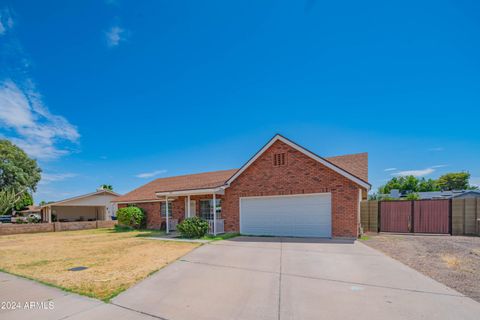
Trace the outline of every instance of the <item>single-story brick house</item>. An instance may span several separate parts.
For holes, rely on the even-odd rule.
[[[371,186],[368,182],[368,154],[364,153],[325,158],[321,157],[280,135],[276,135],[239,169],[226,170],[162,178],[157,179],[113,200],[119,208],[133,204],[144,209],[147,215],[147,227],[157,229],[168,226],[170,230],[174,229],[176,224],[187,217],[199,216],[209,221],[213,233],[230,232],[239,232],[243,234],[316,237],[357,237],[359,232],[360,201],[367,198],[367,193]]]

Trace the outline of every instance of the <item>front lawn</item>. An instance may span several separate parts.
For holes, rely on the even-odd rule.
[[[70,291],[107,301],[139,281],[173,261],[184,255],[199,245],[195,243],[147,240],[143,237],[154,235],[152,231],[138,231],[120,232],[109,229],[96,229],[91,230],[0,236],[0,270],[32,279]],[[76,267],[88,267],[81,271],[69,271],[68,269]]]

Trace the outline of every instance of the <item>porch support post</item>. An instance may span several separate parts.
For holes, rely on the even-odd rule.
[[[191,216],[191,206],[190,201],[191,203],[190,196],[189,194],[187,197],[187,218],[190,218]]]
[[[213,195],[213,233],[215,237],[217,234],[216,216],[216,196],[214,192]]]
[[[52,210],[50,206],[48,207],[47,208],[47,216],[48,214],[47,218],[49,223],[53,222],[52,221],[52,214],[51,212]]]
[[[168,196],[166,196],[165,199],[165,203],[166,219],[166,234],[170,233],[169,232],[169,215],[168,200]]]

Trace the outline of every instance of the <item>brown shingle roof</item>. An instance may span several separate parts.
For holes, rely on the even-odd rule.
[[[148,183],[126,194],[115,199],[114,202],[129,202],[151,200],[159,200],[155,195],[156,192],[176,191],[183,190],[202,189],[218,187],[224,185],[225,183],[238,169],[233,169],[229,170],[225,170],[210,172],[186,175],[162,178],[159,178]]]
[[[155,193],[160,192],[185,190],[211,188],[222,186],[229,178],[235,174],[238,169],[233,169],[229,170],[225,170],[162,178],[156,179],[128,193],[115,199],[114,202],[133,202],[140,201],[157,200]],[[325,159],[337,166],[363,180],[368,182],[368,153],[361,153],[325,158]]]
[[[330,157],[325,159],[337,166],[341,168],[368,183],[368,153],[359,153],[357,154],[352,154],[340,156]]]

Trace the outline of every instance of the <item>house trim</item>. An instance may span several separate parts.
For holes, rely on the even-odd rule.
[[[225,187],[223,186],[219,186],[221,187],[209,188],[196,189],[184,190],[175,190],[163,192],[157,192],[155,193],[157,197],[168,196],[178,196],[197,195],[201,195],[212,194],[223,195]]]

